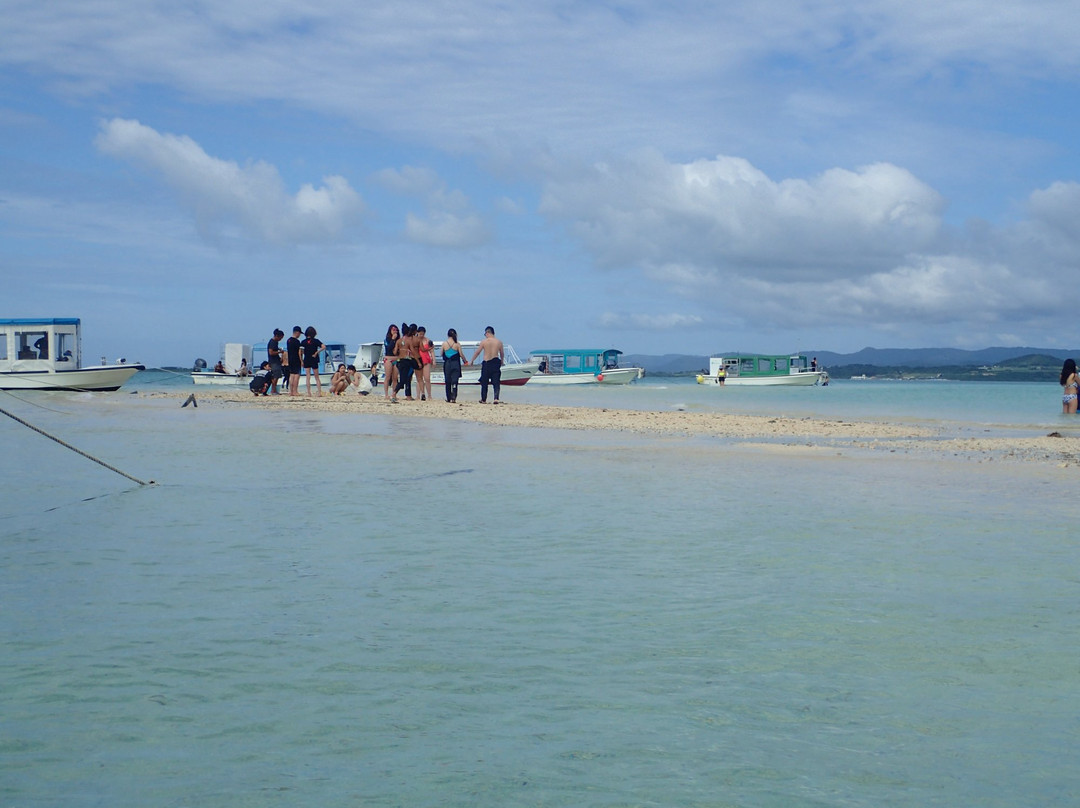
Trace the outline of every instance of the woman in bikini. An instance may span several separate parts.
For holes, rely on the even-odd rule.
[[[400,338],[400,332],[396,324],[391,324],[388,328],[384,341],[383,358],[383,382],[385,398],[396,401],[396,393],[395,386],[397,382],[397,344]],[[395,391],[392,398],[391,391]]]
[[[420,367],[417,371],[418,381],[420,389],[420,400],[432,400],[431,383],[431,375],[434,358],[434,343],[426,336],[426,327],[420,326],[417,331]]]
[[[1076,361],[1070,358],[1065,360],[1061,373],[1060,383],[1063,387],[1064,392],[1062,401],[1064,414],[1076,414],[1078,407],[1078,394],[1080,394],[1080,377],[1077,373]]]

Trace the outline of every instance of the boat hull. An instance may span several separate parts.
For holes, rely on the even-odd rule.
[[[99,366],[67,370],[17,371],[0,373],[0,389],[5,390],[99,391],[116,391],[137,372],[146,368],[142,365],[134,364]]]
[[[200,385],[233,386],[247,386],[251,380],[251,375],[242,377],[237,374],[221,373],[217,373],[210,371],[205,372],[195,372],[191,373],[192,380],[195,384]]]
[[[538,374],[532,378],[531,383],[536,385],[563,386],[593,384],[616,385],[625,385],[637,380],[640,376],[639,368],[633,368],[620,368],[608,369],[598,374],[586,373]]]
[[[500,380],[501,386],[522,386],[534,379],[538,368],[538,363],[528,362],[524,363],[514,363],[503,365],[501,369]],[[459,386],[478,386],[480,382],[480,367],[473,365],[463,367]],[[435,365],[431,375],[431,385],[445,385],[444,376],[441,370],[434,371]]]

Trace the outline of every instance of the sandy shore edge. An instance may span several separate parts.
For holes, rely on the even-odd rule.
[[[567,407],[526,403],[480,404],[476,402],[449,404],[442,400],[389,402],[381,394],[310,397],[305,395],[256,397],[243,390],[209,390],[139,393],[140,397],[175,399],[179,407],[193,394],[199,406],[215,408],[250,408],[457,420],[489,425],[574,430],[607,430],[659,437],[716,437],[749,446],[788,447],[803,450],[851,450],[950,457],[986,462],[995,460],[1030,462],[1067,467],[1080,464],[1080,438],[1052,433],[1029,437],[959,437],[946,431],[945,427],[905,424],[882,420],[805,418],[677,411],[647,411],[604,408]]]

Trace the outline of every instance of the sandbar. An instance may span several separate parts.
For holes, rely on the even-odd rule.
[[[497,405],[468,402],[450,404],[442,400],[389,402],[381,393],[289,397],[285,395],[256,397],[243,389],[211,389],[179,392],[140,392],[142,398],[174,398],[179,406],[193,394],[198,406],[219,409],[247,408],[300,412],[353,413],[358,415],[457,420],[502,427],[523,427],[589,431],[606,430],[658,437],[715,438],[749,447],[760,446],[774,450],[876,452],[957,458],[981,462],[1000,461],[1028,462],[1068,467],[1080,464],[1080,437],[1055,431],[1044,434],[965,436],[957,433],[956,424],[913,424],[884,420],[767,416],[715,412],[657,411],[558,406],[530,403],[503,402]]]

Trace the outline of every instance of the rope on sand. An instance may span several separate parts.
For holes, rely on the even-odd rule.
[[[155,484],[153,480],[147,482],[139,479],[67,443],[61,439],[28,422],[1,407],[0,412],[26,427],[52,440],[82,456],[142,486]]]

